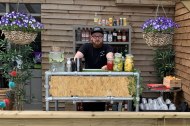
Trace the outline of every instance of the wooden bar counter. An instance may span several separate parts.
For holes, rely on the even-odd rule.
[[[0,114],[0,126],[98,126],[151,126],[189,126],[190,124],[190,113],[178,112],[78,112],[68,111],[70,112],[64,111],[66,112],[60,111],[1,111]]]
[[[118,101],[129,100],[133,100],[133,97],[130,95],[128,86],[131,81],[131,83],[133,82],[134,87],[138,87],[133,89],[136,94],[137,103],[136,106],[136,111],[138,111],[139,107],[138,108],[139,102],[139,82],[140,74],[137,72],[110,72],[112,71],[106,72],[108,71],[100,72],[56,72],[46,71],[45,74],[45,78],[46,98],[45,96],[46,102],[46,110],[49,111],[49,101],[55,101],[62,100],[65,102],[88,102],[109,101]],[[135,82],[133,77],[133,79],[128,79],[128,76],[132,76],[137,78]]]

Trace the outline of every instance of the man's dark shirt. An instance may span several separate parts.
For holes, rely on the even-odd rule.
[[[109,45],[107,44],[103,44],[101,48],[94,48],[92,44],[93,43],[86,43],[84,44],[80,47],[78,51],[82,52],[84,56],[85,60],[85,68],[88,69],[98,69],[103,68],[101,67],[107,64],[107,61],[106,54],[110,52],[113,52],[113,48]],[[105,111],[105,102],[92,102],[88,103],[83,103],[83,110],[86,111]]]
[[[113,52],[113,48],[109,45],[107,44],[103,44],[101,48],[94,48],[92,44],[93,43],[86,43],[80,47],[79,50],[79,51],[83,53],[85,60],[85,68],[88,69],[99,69],[103,66],[107,64],[107,61],[106,54],[110,52]]]

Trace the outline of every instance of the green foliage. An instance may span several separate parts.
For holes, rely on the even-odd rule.
[[[11,48],[7,48],[8,46],[8,42],[5,40],[0,40],[0,49],[1,47],[0,54],[0,60],[2,63],[1,69],[3,70],[3,75],[8,81],[12,81],[15,82],[16,86],[12,91],[15,95],[15,99],[14,100],[16,104],[15,104],[18,110],[22,110],[23,101],[25,101],[25,85],[27,85],[27,81],[31,78],[31,71],[29,70],[33,65],[34,64],[30,56],[33,51],[31,47],[28,45],[11,45]],[[10,73],[13,70],[17,72],[17,73],[16,77],[11,76]],[[22,61],[22,62],[18,67],[18,60]]]
[[[134,97],[133,102],[134,100],[134,106],[136,106],[136,101],[137,103],[136,98],[137,97],[136,94],[137,88],[136,87],[137,81],[137,77],[135,76],[129,76],[128,79],[129,79],[128,90],[130,95]],[[139,87],[140,85],[139,90],[139,96],[142,95],[143,90],[142,81],[143,83],[143,78],[142,77],[138,78],[140,79],[139,82]],[[135,72],[137,72],[137,70],[132,71]]]
[[[172,75],[174,74],[175,60],[174,62],[175,58],[175,53],[172,47],[173,46],[168,46],[164,48],[160,48],[155,51],[154,60],[153,58],[154,64],[154,66],[156,70],[157,76],[159,80],[159,82],[162,82],[163,81],[163,77],[168,75]]]

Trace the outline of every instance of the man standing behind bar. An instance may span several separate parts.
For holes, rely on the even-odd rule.
[[[113,58],[113,48],[108,44],[104,44],[103,41],[103,32],[102,28],[98,27],[94,27],[91,32],[91,41],[90,43],[86,43],[81,46],[75,55],[74,58],[85,58],[85,68],[88,69],[107,69],[107,59],[112,58]],[[105,103],[97,102],[95,103],[83,103],[83,110],[86,111],[104,111],[105,109]]]

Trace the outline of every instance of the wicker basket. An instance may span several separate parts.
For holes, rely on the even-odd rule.
[[[19,45],[29,44],[34,41],[37,35],[37,33],[33,33],[18,31],[3,31],[5,30],[1,31],[4,33],[5,37],[6,38],[11,42],[15,44],[21,44]]]
[[[168,34],[158,33],[154,33],[150,32],[148,33],[143,33],[143,37],[145,40],[145,42],[149,45],[147,46],[154,47],[160,47],[165,46],[169,44],[172,44],[173,38],[173,34]]]

